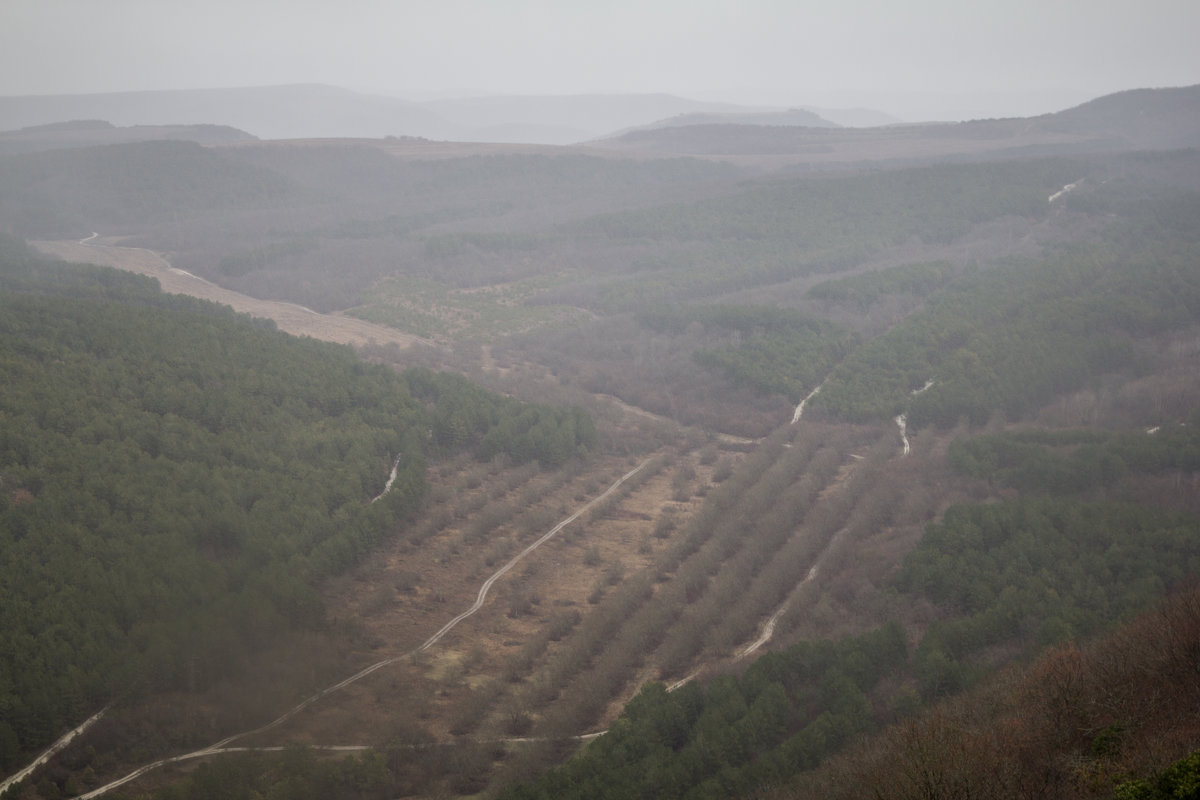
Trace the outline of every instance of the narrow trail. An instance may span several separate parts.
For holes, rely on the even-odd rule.
[[[791,604],[790,596],[764,623],[757,639],[738,652],[733,658],[734,663],[742,660],[756,652],[768,643],[773,637],[778,620]],[[701,666],[683,678],[667,686],[667,692],[672,692],[681,688],[699,676],[706,666]],[[818,558],[818,563],[812,566],[805,577],[795,588],[793,592],[813,580],[818,573],[818,566],[821,558],[837,538],[837,534]]]
[[[902,456],[908,456],[911,450],[910,443],[907,434],[907,409],[911,406],[911,401],[906,407],[906,411],[893,419],[899,429],[902,443]],[[915,397],[925,392],[935,385],[935,380],[931,378],[920,388],[910,392],[911,397]]]
[[[210,748],[167,758],[148,764],[119,780],[77,796],[73,800],[91,800],[121,787],[162,766],[226,754],[247,753],[279,753],[288,751],[291,746],[261,746],[257,747],[230,747]],[[565,738],[531,737],[517,737],[476,740],[480,744],[533,743],[551,741],[572,741],[587,742],[599,737],[608,731],[599,731]],[[357,753],[378,749],[373,745],[307,745],[307,749],[329,753]],[[459,741],[399,745],[400,749],[425,750],[440,747],[457,747]]]
[[[791,423],[794,424],[800,420],[804,407],[807,403],[811,399],[820,392],[825,383],[824,381],[816,387],[805,397],[801,401],[795,408]]]
[[[813,564],[802,581],[795,586],[790,595],[765,622],[758,638],[738,653],[734,660],[739,661],[756,652],[768,643],[773,637],[778,620],[792,603],[792,595],[802,587],[814,580],[818,575],[820,567],[834,546],[844,533],[845,527],[837,531],[817,556]]]
[[[397,477],[400,461],[402,456],[399,454],[394,462],[387,481],[383,489],[380,494],[373,498],[370,502],[375,503],[387,494],[392,487]]]
[[[1053,204],[1055,201],[1076,189],[1083,179],[1075,182],[1064,185],[1061,189],[1048,197],[1048,203]]]
[[[694,679],[700,674],[702,668],[698,668],[683,678],[669,685],[666,690],[668,693],[676,691],[686,685]]]
[[[144,765],[125,776],[77,797],[82,800],[99,797],[132,781],[159,767],[169,764],[229,752],[242,752],[250,750],[271,751],[284,748],[229,748],[232,742],[273,729],[290,719],[319,700],[364,678],[379,670],[425,651],[439,642],[455,627],[481,609],[493,585],[527,556],[610,495],[649,463],[649,457],[619,478],[602,493],[585,504],[515,556],[483,582],[472,606],[452,619],[415,649],[370,665],[342,681],[324,689],[300,703],[266,725],[230,736],[202,749],[166,758]],[[366,750],[366,746],[348,745],[344,746],[319,746],[314,749],[340,751]],[[594,738],[603,732],[598,732],[575,737],[581,740]],[[36,764],[22,772],[22,778],[35,768]],[[46,758],[54,754],[48,751]],[[85,725],[97,719],[98,715]]]
[[[458,624],[463,620],[477,612],[482,606],[491,587],[498,579],[507,573],[529,554],[556,535],[563,529],[610,495],[629,479],[639,472],[649,463],[650,459],[646,459],[622,476],[602,493],[581,507],[515,556],[485,581],[481,587],[475,602],[471,607],[450,621],[418,648],[415,652],[423,652],[438,642]]]
[[[778,620],[786,609],[788,604],[786,603],[779,607],[765,623],[759,637],[736,655],[735,661],[739,661],[759,650],[773,637]],[[809,572],[802,585],[816,575],[815,565]]]
[[[0,796],[5,793],[9,787],[23,780],[31,774],[39,767],[48,762],[52,757],[65,748],[76,738],[83,733],[102,717],[109,708],[106,707],[94,715],[56,741],[29,765],[0,783]]]

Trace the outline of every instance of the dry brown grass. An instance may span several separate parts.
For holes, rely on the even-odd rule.
[[[231,306],[235,311],[273,320],[279,329],[291,334],[356,346],[393,343],[404,348],[422,339],[388,327],[336,314],[322,314],[288,302],[257,299],[219,286],[186,272],[173,268],[165,257],[146,249],[125,247],[107,243],[98,244],[61,241],[35,241],[30,244],[43,253],[72,262],[100,264],[156,278],[164,292],[191,296]]]

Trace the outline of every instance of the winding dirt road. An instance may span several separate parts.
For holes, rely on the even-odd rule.
[[[481,609],[493,585],[527,556],[610,495],[647,465],[651,459],[646,459],[620,477],[602,493],[580,507],[507,562],[484,581],[472,606],[452,619],[417,648],[401,655],[383,660],[369,666],[340,682],[324,689],[295,706],[273,721],[258,728],[233,735],[200,750],[159,760],[143,766],[119,779],[79,796],[79,800],[99,797],[128,783],[157,768],[168,764],[230,752],[239,752],[251,749],[267,751],[283,748],[229,748],[230,744],[237,740],[275,728],[326,696],[350,685],[381,669],[409,658],[432,647],[440,641],[455,627]],[[350,751],[366,749],[364,745],[316,747],[323,750]],[[58,750],[51,750],[39,761],[20,774],[25,777]],[[598,734],[587,734],[579,739],[592,738]],[[99,715],[77,731],[96,719]]]
[[[106,707],[63,736],[44,751],[41,755],[25,768],[6,779],[0,782],[0,795],[4,794],[11,786],[23,780],[34,772],[38,768],[43,765],[101,718],[108,709]]]

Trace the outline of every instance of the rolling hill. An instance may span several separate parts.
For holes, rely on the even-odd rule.
[[[1054,154],[1196,147],[1200,86],[1155,90],[1136,90],[1100,98],[1072,109],[1036,117],[839,130],[785,127],[737,129],[709,124],[634,131],[606,140],[605,145],[626,153],[683,154],[712,157],[776,156],[770,163],[797,163],[834,166],[866,161],[882,164],[926,163],[950,158],[977,159]]]

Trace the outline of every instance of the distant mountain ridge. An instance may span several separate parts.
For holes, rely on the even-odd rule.
[[[870,162],[905,164],[944,159],[1107,151],[1118,149],[1172,149],[1200,146],[1200,87],[1131,90],[1101,97],[1062,111],[1028,118],[984,119],[965,122],[879,125],[887,117],[863,109],[819,111],[805,108],[785,110],[702,102],[666,94],[478,97],[413,102],[320,85],[286,86],[59,96],[0,97],[0,140],[0,154],[166,138],[186,139],[203,144],[225,144],[254,138],[273,139],[403,138],[502,144],[564,145],[582,143],[618,154],[724,158],[762,164],[801,163],[815,166]],[[837,127],[841,124],[871,125],[875,127]]]
[[[840,128],[844,127],[865,128],[904,124],[899,120],[884,113],[867,109],[822,109],[799,107],[786,109],[715,111],[706,111],[685,113],[615,132],[604,138],[613,139],[643,131],[710,126],[776,127],[795,128]]]
[[[1167,89],[1139,89],[1108,95],[1062,111],[1028,118],[988,119],[956,123],[938,123],[850,129],[783,126],[701,124],[682,126],[650,126],[626,132],[595,144],[618,151],[733,158],[768,157],[812,164],[840,164],[873,161],[884,163],[919,163],[950,158],[1076,153],[1125,150],[1170,149],[1200,147],[1200,85]]]
[[[422,105],[459,128],[479,134],[466,137],[477,141],[570,144],[609,135],[616,131],[653,123],[664,118],[692,114],[731,114],[755,112],[764,110],[735,104],[698,101],[667,94],[607,94],[471,97],[430,101]],[[545,132],[542,138],[511,138],[522,129]]]
[[[694,113],[748,113],[767,109],[698,101],[666,94],[478,97],[412,102],[390,97],[364,94],[336,87],[306,84],[285,86],[73,95],[0,97],[0,130],[13,130],[73,120],[105,120],[117,126],[213,124],[234,127],[264,139],[315,138],[374,138],[406,136],[439,140],[571,144],[675,116]]]
[[[705,146],[695,130],[683,135],[666,131],[671,128],[738,125],[781,128],[778,139],[767,147],[770,152],[811,151],[814,145],[828,146],[827,140],[809,141],[802,129],[826,130],[842,125],[852,141],[913,138],[913,130],[901,134],[892,129],[901,121],[868,109],[774,108],[699,101],[667,94],[611,94],[472,97],[411,101],[315,83],[277,86],[130,92],[97,94],[0,97],[0,132],[86,120],[102,120],[118,128],[207,126],[238,129],[261,139],[410,137],[449,141],[567,145],[603,139],[612,143],[622,134],[637,132],[637,149],[673,150],[672,140],[687,139],[686,152],[720,154],[725,145]],[[1084,136],[1097,139],[1100,132],[1135,146],[1192,146],[1189,131],[1199,113],[1196,87],[1132,90],[1102,97],[1056,113],[1016,119],[908,125],[942,140],[950,136],[1014,138],[1014,128],[1024,136],[1036,131],[1046,140]],[[207,143],[206,132],[192,130],[182,137]],[[731,141],[733,131],[721,130],[718,139]],[[644,129],[662,130],[656,137],[643,135]],[[763,131],[755,131],[750,139],[763,139]],[[127,130],[117,141],[131,141]],[[151,139],[148,129],[136,136]]]
[[[261,138],[317,138],[350,136],[421,135],[438,130],[445,122],[431,112],[401,100],[363,95],[333,87],[317,85],[285,86],[71,95],[0,97],[0,129],[10,130],[75,119],[103,119],[117,126],[217,124],[241,129]]]
[[[658,121],[641,127],[646,130],[697,125],[746,125],[830,128],[842,127],[836,123],[823,118],[812,110],[794,108],[783,111],[703,112],[696,112],[679,115]]]

